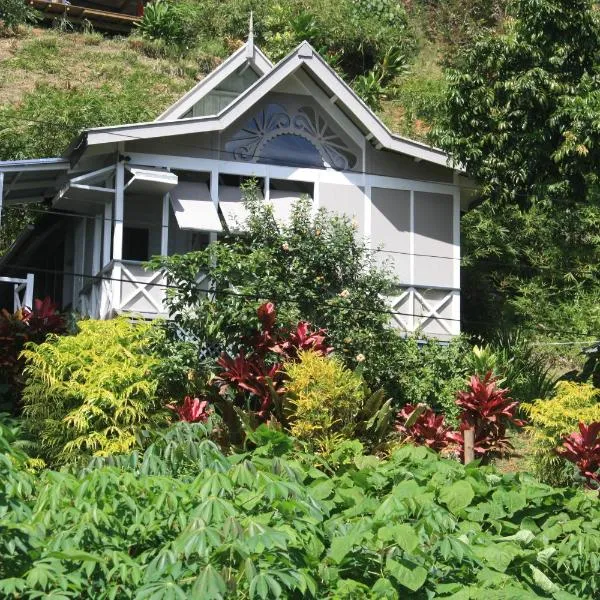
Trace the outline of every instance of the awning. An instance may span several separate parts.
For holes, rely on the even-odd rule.
[[[246,224],[248,217],[248,212],[243,203],[242,191],[239,187],[222,185],[219,188],[219,206],[227,226],[230,232],[240,232],[246,230]],[[257,190],[257,198],[262,200],[263,196],[261,190]]]
[[[130,172],[132,176],[124,187],[126,191],[133,194],[160,195],[161,196],[171,191],[178,183],[178,176],[174,173],[165,170],[127,166],[127,170]]]
[[[180,229],[185,230],[190,230],[214,232],[219,232],[223,231],[217,210],[210,197],[210,192],[206,183],[200,182],[180,182],[170,193],[171,204]]]
[[[307,195],[301,192],[282,190],[270,189],[270,203],[273,208],[273,214],[275,219],[278,224],[287,226],[290,222],[293,206],[302,197]]]

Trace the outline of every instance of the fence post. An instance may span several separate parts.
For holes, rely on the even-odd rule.
[[[474,429],[469,429],[463,431],[464,441],[464,464],[466,465],[474,460]]]

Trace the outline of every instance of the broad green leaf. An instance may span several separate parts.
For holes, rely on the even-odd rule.
[[[529,565],[531,570],[534,582],[545,592],[550,593],[554,593],[560,591],[560,588],[554,583],[539,569],[533,565]]]
[[[220,600],[224,597],[227,590],[226,583],[221,575],[212,565],[207,564],[200,572],[193,586],[193,592],[196,597],[208,600]]]
[[[396,525],[383,527],[378,530],[378,538],[386,542],[393,541],[406,552],[409,553],[413,552],[419,543],[419,539],[415,531],[410,525],[404,524],[400,524]]]
[[[474,497],[474,493],[470,484],[465,481],[456,481],[449,486],[441,489],[439,496],[439,501],[446,505],[450,511],[455,515],[470,505]]]
[[[427,572],[423,567],[419,566],[412,568],[406,566],[392,559],[388,559],[386,563],[386,571],[403,586],[414,592],[420,589],[424,584],[427,578]]]

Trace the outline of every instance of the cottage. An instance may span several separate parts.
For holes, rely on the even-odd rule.
[[[164,315],[162,273],[145,271],[143,264],[150,256],[182,253],[207,246],[226,230],[243,227],[244,211],[239,183],[247,176],[257,177],[264,201],[272,204],[276,218],[285,221],[295,200],[307,195],[316,206],[355,218],[358,232],[382,260],[390,260],[401,285],[389,302],[393,324],[407,332],[419,331],[444,339],[460,333],[460,246],[461,176],[442,151],[392,134],[306,41],[275,66],[249,38],[248,42],[153,122],[87,129],[74,140],[61,158],[0,162],[0,197],[5,205],[46,202],[52,207],[34,228],[25,232],[0,262],[0,287],[14,286],[16,303],[30,303],[33,296],[50,295],[66,307],[95,318],[107,318],[123,312],[149,316]]]

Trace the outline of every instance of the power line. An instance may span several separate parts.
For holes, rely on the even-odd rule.
[[[65,275],[98,281],[114,281],[122,283],[137,284],[144,286],[159,287],[166,289],[182,290],[181,286],[152,282],[148,282],[132,279],[115,278],[103,275],[88,275],[83,273],[73,272],[57,269],[48,269],[8,263],[5,267],[49,274]],[[366,314],[381,314],[403,316],[455,322],[460,322],[473,325],[489,325],[489,322],[466,319],[460,319],[423,314],[410,313],[392,310],[386,310],[368,309],[350,304],[336,305],[329,302],[329,306],[343,310],[349,309]],[[302,302],[294,298],[274,297],[272,293],[264,293],[244,294],[234,290],[214,289],[205,290],[197,287],[197,292],[216,296],[220,295],[238,297],[253,300],[261,300],[270,299],[276,302],[285,302],[298,305]],[[597,337],[597,335],[569,330],[541,327],[530,327],[526,329],[533,331],[547,333],[560,333],[582,337]],[[331,297],[330,301],[335,299]]]
[[[351,168],[341,171],[330,166],[315,167],[299,161],[286,160],[285,164],[272,166],[289,166],[301,168],[316,168],[333,171],[337,173],[351,173],[361,175],[369,175],[376,176],[393,177],[386,173],[373,171],[360,170],[355,168]],[[234,157],[235,153],[215,146],[205,146],[197,144],[191,144],[177,141],[177,146],[197,150],[204,150],[210,152],[216,152]],[[439,185],[453,186],[461,189],[478,191],[476,186],[457,185],[452,182],[447,182],[436,180],[421,179],[411,176],[406,178],[419,183],[429,183]],[[9,119],[21,121],[62,127],[69,126],[52,122],[26,118],[13,115],[4,115]],[[109,131],[108,134],[134,141],[148,141],[148,138]],[[70,128],[75,132],[80,133],[81,129],[72,127]]]

